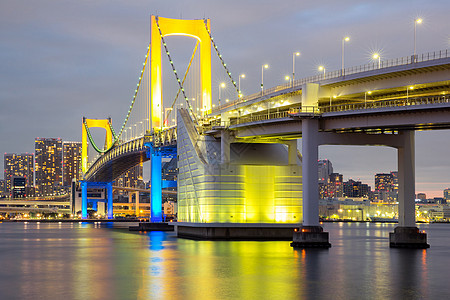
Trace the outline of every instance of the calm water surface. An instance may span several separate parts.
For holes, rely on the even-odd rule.
[[[175,238],[173,233],[154,232],[146,234],[131,233],[122,228],[124,224],[99,224],[7,223],[0,223],[0,299],[218,299],[426,299],[450,299],[450,224],[427,224],[419,227],[428,232],[431,249],[425,250],[389,249],[388,244],[388,233],[393,230],[395,224],[331,223],[324,224],[325,230],[329,231],[332,248],[328,250],[293,250],[287,242],[259,242],[195,241]]]

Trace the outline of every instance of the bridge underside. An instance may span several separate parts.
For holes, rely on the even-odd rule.
[[[150,159],[146,155],[146,150],[140,150],[132,152],[128,153],[125,153],[113,159],[108,161],[99,168],[95,173],[90,176],[86,178],[86,181],[95,182],[111,182],[128,170],[133,167]]]

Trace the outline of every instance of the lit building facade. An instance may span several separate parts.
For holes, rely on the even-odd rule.
[[[352,197],[358,198],[362,197],[364,198],[368,198],[369,196],[370,188],[367,184],[363,184],[363,183],[359,181],[355,181],[351,179],[344,183],[343,191],[344,189],[344,196],[354,198]]]
[[[450,188],[448,188],[444,190],[443,193],[444,199],[447,200],[447,203],[449,199],[450,201]]]
[[[120,187],[131,187],[142,188],[144,187],[143,178],[143,164],[141,163],[131,168],[125,172],[115,180],[115,184],[113,185],[116,185]]]
[[[325,185],[328,181],[329,175],[333,173],[333,169],[331,161],[327,160],[319,160],[318,163],[318,177],[319,183],[325,183]]]
[[[35,138],[35,178],[36,192],[37,196],[46,196],[55,194],[61,192],[62,182],[62,140],[59,138]]]
[[[63,144],[63,161],[62,168],[63,186],[67,187],[71,186],[72,179],[76,179],[78,181],[81,177],[81,160],[82,142],[68,142],[64,141]]]
[[[5,194],[6,182],[4,179],[0,179],[0,197],[5,197],[6,193]]]
[[[12,181],[14,177],[25,177],[25,189],[30,190],[33,185],[33,174],[34,170],[33,166],[34,158],[33,154],[26,153],[24,154],[4,153],[4,173],[5,185],[4,192],[9,196],[11,195],[12,185]]]

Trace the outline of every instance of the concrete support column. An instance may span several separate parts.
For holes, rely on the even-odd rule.
[[[108,182],[106,185],[107,199],[107,218],[109,219],[113,219],[113,193],[112,182]]]
[[[151,222],[162,222],[162,179],[161,160],[161,156],[152,152],[151,157]]]
[[[302,165],[303,187],[303,226],[319,226],[319,214],[318,191],[318,119],[302,119],[302,152],[303,160]]]
[[[288,164],[297,164],[297,140],[292,140],[285,142],[288,146]]]
[[[139,216],[140,214],[139,204],[140,202],[140,196],[139,191],[135,191],[135,212],[136,216]]]
[[[87,214],[87,182],[85,181],[81,181],[81,185],[82,197],[81,203],[82,219],[87,219],[88,215]]]
[[[230,136],[230,132],[226,130],[222,130],[221,133],[221,163],[229,163],[230,161],[230,140],[231,140]]]
[[[424,249],[429,248],[429,244],[427,242],[427,235],[425,232],[421,232],[416,226],[415,221],[415,135],[414,131],[404,131],[399,133],[399,137],[401,140],[401,146],[398,147],[398,177],[399,181],[398,206],[399,222],[397,227],[389,235],[390,247],[399,248],[417,248]]]
[[[399,185],[398,190],[398,202],[399,226],[408,227],[416,227],[415,220],[415,131],[405,131],[400,134],[403,141],[403,147],[398,148],[398,181]]]

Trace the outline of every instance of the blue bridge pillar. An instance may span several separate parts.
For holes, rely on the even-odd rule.
[[[88,219],[88,204],[91,203],[93,211],[98,209],[98,202],[105,202],[107,205],[107,219],[113,219],[113,193],[112,182],[96,182],[80,181],[82,195],[81,204],[81,213],[82,219]],[[105,189],[105,199],[94,198],[96,199],[89,198],[88,189],[91,188],[101,188]]]
[[[108,182],[107,184],[106,182],[107,203],[107,218],[109,219],[113,219],[113,193],[112,182]]]
[[[151,222],[162,222],[162,178],[161,163],[162,157],[160,153],[153,151],[151,154]]]
[[[87,211],[87,201],[88,203],[87,196],[87,182],[85,181],[81,181],[82,199],[81,212],[82,210],[82,219],[87,219],[88,216]]]

